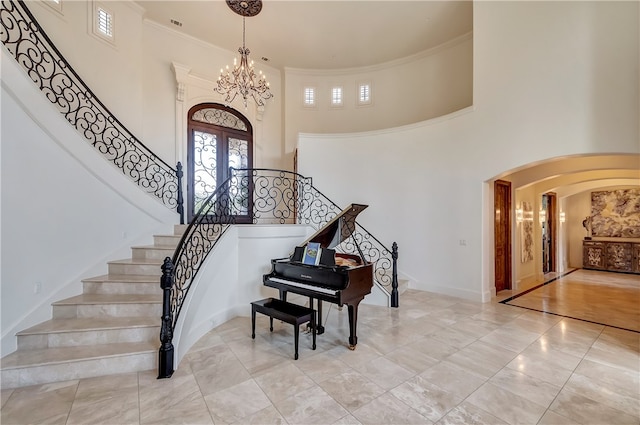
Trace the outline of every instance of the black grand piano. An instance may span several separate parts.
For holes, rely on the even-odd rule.
[[[264,285],[279,289],[280,299],[285,301],[288,292],[304,295],[310,297],[310,307],[313,308],[313,299],[317,300],[317,312],[316,329],[318,334],[325,332],[321,322],[322,316],[322,301],[334,303],[341,307],[346,304],[348,308],[350,334],[349,339],[349,348],[353,350],[357,343],[356,329],[357,325],[358,306],[365,296],[370,293],[373,285],[373,264],[366,261],[354,236],[353,241],[360,255],[339,253],[333,249],[353,234],[355,229],[357,216],[367,205],[351,204],[297,248],[290,258],[272,259],[272,271],[262,277]],[[318,265],[303,263],[305,248],[309,242],[318,242],[321,248]]]

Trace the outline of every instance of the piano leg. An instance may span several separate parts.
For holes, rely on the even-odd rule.
[[[315,322],[316,323],[311,326],[315,326],[316,332],[317,335],[323,334],[325,329],[322,325],[322,302],[321,300],[317,300],[317,304],[318,304],[316,312],[317,313],[317,317]],[[310,308],[314,309],[314,298],[310,297],[309,298],[309,304]]]
[[[281,300],[286,302],[287,300],[287,291],[282,289],[279,289],[280,299]]]
[[[356,333],[357,325],[357,321],[358,307],[361,299],[352,304],[348,304],[349,328],[350,328],[349,345],[349,350],[355,350],[357,342],[357,337]]]
[[[317,301],[318,306],[317,309],[317,325],[316,323],[317,334],[323,334],[325,329],[322,325],[322,302],[319,298]]]

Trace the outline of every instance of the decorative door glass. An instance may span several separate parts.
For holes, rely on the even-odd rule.
[[[247,176],[239,175],[229,183],[226,183],[230,176],[230,167],[237,169],[252,168],[252,133],[250,123],[235,110],[214,104],[202,104],[190,109],[187,181],[187,208],[188,218],[190,222],[210,197],[218,190],[219,198],[214,200],[212,208],[207,214],[218,217],[231,216],[234,222],[246,222],[249,218],[249,212],[252,207],[251,184]],[[220,188],[224,183],[226,188]]]

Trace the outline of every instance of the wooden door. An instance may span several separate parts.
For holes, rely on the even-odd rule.
[[[511,275],[511,183],[507,181],[497,180],[494,184],[494,248],[495,282],[496,292],[512,288]]]
[[[549,245],[549,260],[548,267],[550,272],[557,272],[557,223],[556,219],[557,211],[557,200],[556,193],[550,192],[545,195],[547,195],[547,217],[548,223],[550,244]]]

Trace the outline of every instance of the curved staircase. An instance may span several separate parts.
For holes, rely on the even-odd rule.
[[[132,258],[108,262],[108,274],[83,280],[83,294],[52,303],[52,319],[17,333],[17,350],[1,359],[1,385],[3,389],[104,375],[156,369],[157,364],[162,306],[162,292],[160,288],[161,263],[165,257],[172,255],[186,226],[175,225],[173,235],[155,235],[153,245],[132,247]]]

